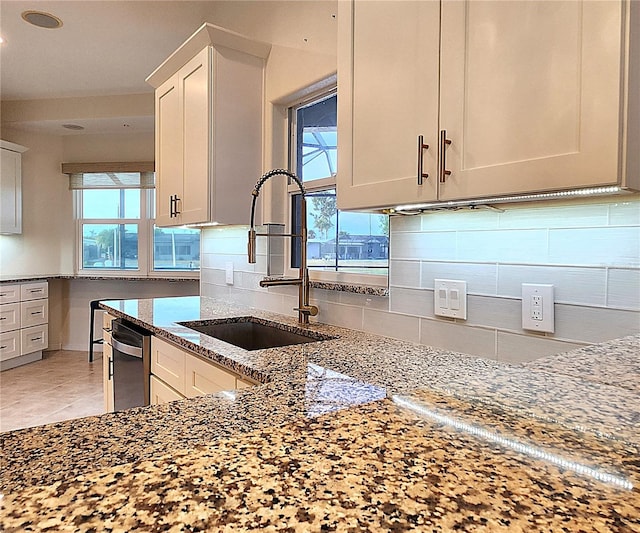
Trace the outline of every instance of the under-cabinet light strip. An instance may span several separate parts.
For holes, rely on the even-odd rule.
[[[429,418],[463,431],[470,434],[512,449],[518,452],[550,463],[558,467],[569,470],[581,475],[590,477],[598,481],[617,486],[631,491],[635,487],[629,480],[565,458],[547,451],[536,446],[505,437],[497,433],[485,429],[481,427],[464,422],[462,420],[438,413],[417,402],[398,396],[392,396],[393,402],[402,407],[408,408],[421,416]]]
[[[588,196],[609,194],[621,192],[623,189],[617,186],[601,187],[543,193],[516,195],[512,196],[492,197],[471,200],[449,201],[435,202],[416,204],[399,205],[389,211],[393,212],[416,211],[426,209],[469,206],[468,207],[487,204],[531,200],[537,200],[562,198]]]

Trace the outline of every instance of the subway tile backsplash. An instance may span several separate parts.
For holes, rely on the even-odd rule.
[[[319,321],[508,362],[518,363],[640,331],[640,194],[602,199],[499,206],[500,210],[458,210],[392,218],[388,298],[311,289],[311,299],[320,308]],[[266,249],[261,242],[256,266],[246,262],[246,227],[203,229],[202,252],[201,295],[220,297],[293,316],[297,298],[296,287],[260,288],[258,282],[266,271]],[[549,283],[554,285],[556,305],[556,330],[552,335],[523,331],[520,316],[521,283]],[[469,315],[466,321],[435,317],[433,311],[433,281],[438,278],[467,280]],[[234,286],[226,286],[224,279],[224,264],[233,261],[235,272]]]

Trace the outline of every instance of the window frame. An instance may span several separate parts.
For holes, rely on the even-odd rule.
[[[288,137],[288,141],[285,145],[286,154],[285,154],[289,169],[297,169],[297,138],[296,109],[337,95],[337,84],[333,83],[315,92],[305,92],[304,98],[289,102],[286,106],[286,117]],[[324,270],[309,268],[309,276],[312,281],[388,287],[388,265],[386,274],[373,274],[349,272],[337,270]],[[337,189],[337,169],[336,174],[330,177],[320,178],[302,183],[307,193],[321,192],[330,189]],[[292,196],[299,192],[298,186],[290,180],[286,190],[286,210],[288,231],[291,232],[293,209]],[[290,259],[285,265],[285,276],[296,276],[298,269],[291,267]],[[292,239],[285,239],[285,249],[286,257],[292,258]]]
[[[74,262],[76,275],[83,277],[146,278],[168,278],[199,279],[202,265],[198,270],[154,270],[154,232],[155,224],[153,200],[154,196],[154,189],[146,189],[140,188],[140,218],[133,219],[129,218],[83,218],[83,193],[83,189],[74,190],[75,238],[74,249]],[[136,225],[138,229],[138,267],[134,269],[104,268],[89,269],[83,267],[83,228],[84,224],[123,224]]]

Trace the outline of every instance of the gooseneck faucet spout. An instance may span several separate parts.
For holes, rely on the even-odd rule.
[[[279,237],[301,237],[300,273],[298,278],[271,279],[264,279],[260,281],[260,286],[264,287],[286,285],[299,285],[299,298],[297,310],[299,323],[309,323],[309,316],[316,316],[318,312],[318,307],[309,304],[309,277],[307,265],[307,231],[306,208],[306,192],[300,179],[293,173],[284,169],[274,169],[264,174],[257,182],[252,192],[252,199],[250,223],[250,228],[248,234],[248,263],[256,263],[256,236]],[[256,233],[255,226],[255,212],[256,202],[261,188],[265,182],[276,175],[282,175],[291,178],[297,185],[301,192],[300,225],[300,234],[290,233],[286,234]]]

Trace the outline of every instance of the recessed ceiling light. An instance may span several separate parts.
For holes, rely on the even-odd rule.
[[[71,130],[75,130],[77,131],[86,129],[82,126],[77,124],[63,124],[62,127]]]
[[[27,22],[37,27],[49,29],[56,29],[62,27],[63,23],[61,19],[49,13],[33,10],[27,10],[22,13],[22,18]]]

